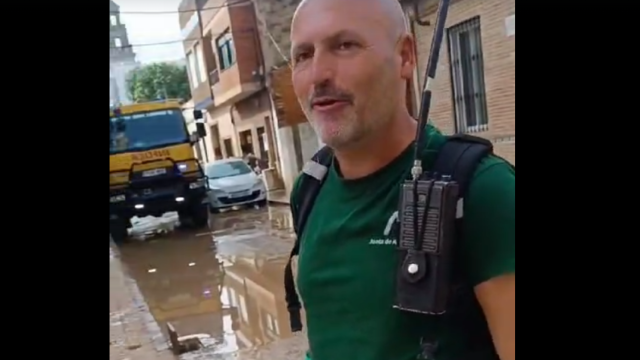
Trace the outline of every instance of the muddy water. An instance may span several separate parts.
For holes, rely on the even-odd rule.
[[[199,334],[204,347],[200,350],[181,355],[182,360],[219,359],[236,359],[255,360],[259,359],[302,360],[307,346],[303,335],[290,333],[283,288],[283,272],[289,252],[293,244],[291,217],[287,207],[241,210],[212,215],[212,230],[196,232],[176,229],[177,218],[169,214],[159,219],[138,219],[132,233],[136,239],[120,247],[121,256],[138,285],[154,317],[166,335],[166,324],[171,323],[180,336]]]

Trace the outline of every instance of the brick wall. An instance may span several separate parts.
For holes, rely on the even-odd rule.
[[[494,141],[496,153],[515,163],[515,36],[506,36],[505,18],[515,14],[515,0],[459,0],[453,2],[450,6],[446,27],[450,27],[476,16],[480,16],[485,83],[489,121],[489,131],[476,134]],[[455,118],[453,105],[449,57],[445,40],[441,51],[437,75],[433,85],[433,96],[430,114],[437,126],[447,133],[453,133],[455,128]],[[422,83],[432,37],[433,28],[414,25],[414,33],[417,40],[418,74]],[[435,24],[435,1],[422,2],[420,9],[421,18]]]
[[[258,40],[259,34],[255,24],[255,11],[252,3],[235,6],[229,8],[229,18],[233,35],[239,73],[239,83],[252,83],[256,81],[255,73],[258,71],[261,65],[261,57]]]

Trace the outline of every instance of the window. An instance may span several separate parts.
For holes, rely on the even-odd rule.
[[[197,65],[198,63],[199,82],[204,82],[207,78],[207,74],[206,65],[204,61],[203,51],[202,46],[201,44],[196,44],[195,46],[196,60]]]
[[[158,110],[153,111],[123,115],[110,118],[110,153],[112,154],[127,151],[142,151],[162,146],[167,146],[189,142],[189,135],[184,123],[184,118],[180,110]]]
[[[216,46],[219,59],[219,66],[221,70],[227,69],[236,62],[236,57],[233,39],[231,33],[228,28],[221,36],[216,39]]]
[[[516,27],[515,20],[515,14],[509,16],[505,19],[505,23],[506,31],[507,36],[515,36],[515,25]]]
[[[120,38],[114,38],[114,46],[118,48],[122,46],[122,43]]]
[[[247,174],[252,172],[251,168],[242,160],[232,160],[234,161],[214,163],[208,166],[206,170],[206,175],[211,179],[217,179],[230,177]]]
[[[484,78],[484,70],[481,33],[480,18],[476,17],[448,29],[448,40],[455,116],[456,122],[456,131],[461,133],[480,132],[488,130],[488,116]]]
[[[118,19],[116,15],[111,15],[110,18],[110,22],[111,26],[117,26],[118,24]]]
[[[280,332],[278,323],[271,314],[267,313],[266,313],[265,317],[266,323],[267,328],[276,335],[280,335]]]
[[[189,77],[191,81],[192,88],[197,88],[198,84],[199,84],[197,70],[196,58],[193,52],[189,52],[187,55],[188,65],[188,72],[190,76]]]

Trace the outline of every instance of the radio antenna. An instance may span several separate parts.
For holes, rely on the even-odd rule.
[[[414,157],[414,161],[411,173],[414,181],[417,181],[423,173],[422,164],[420,153],[422,148],[422,143],[424,140],[424,129],[429,119],[429,114],[432,96],[432,92],[430,87],[436,75],[436,71],[444,35],[445,26],[450,0],[440,0],[437,11],[437,15],[430,50],[424,78],[424,86],[422,92],[421,104],[418,119],[418,124],[415,141]],[[415,6],[416,12],[414,16],[418,17],[417,6]]]

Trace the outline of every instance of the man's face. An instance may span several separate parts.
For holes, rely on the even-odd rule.
[[[355,145],[393,120],[403,89],[403,80],[401,74],[401,57],[396,45],[398,40],[390,35],[388,23],[378,9],[367,9],[366,1],[323,0],[307,2],[300,8],[293,22],[291,35],[292,45],[293,86],[301,106],[322,141],[337,150]]]

